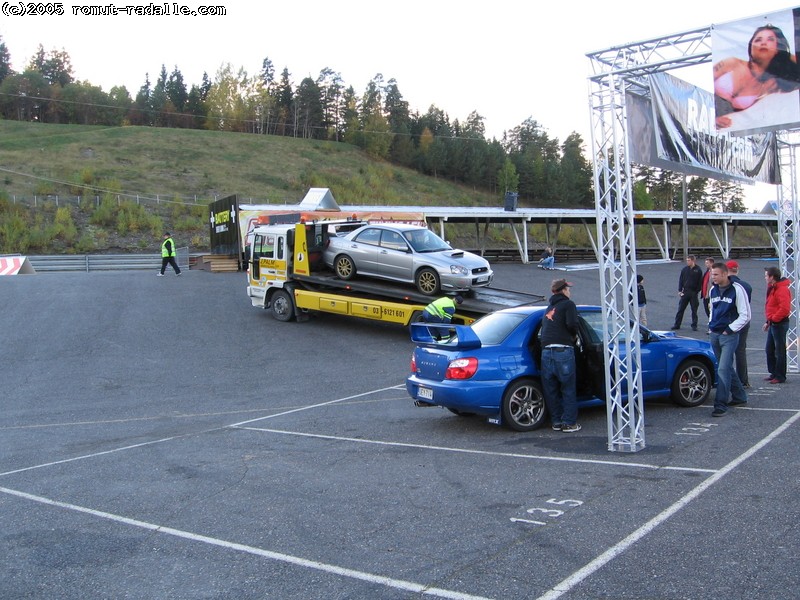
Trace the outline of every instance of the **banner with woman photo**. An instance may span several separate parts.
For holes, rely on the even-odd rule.
[[[797,58],[800,32],[800,8],[793,8],[764,15],[712,26],[712,52],[715,110],[715,124],[718,131],[741,135],[760,132],[792,129],[800,125],[800,71]]]

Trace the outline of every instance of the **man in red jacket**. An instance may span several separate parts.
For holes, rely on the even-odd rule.
[[[770,267],[765,270],[765,278],[767,286],[765,308],[766,322],[762,329],[767,332],[766,351],[767,365],[770,375],[765,379],[771,384],[780,384],[786,381],[787,360],[786,347],[786,339],[789,326],[789,316],[791,312],[791,292],[789,287],[790,281],[781,275],[779,267]]]

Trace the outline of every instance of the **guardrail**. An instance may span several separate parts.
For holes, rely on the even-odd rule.
[[[61,255],[50,255],[26,256],[36,272],[53,272],[76,271],[84,272],[118,270],[158,270],[161,265],[161,254],[151,254]],[[176,248],[176,259],[181,269],[189,269],[189,247]]]

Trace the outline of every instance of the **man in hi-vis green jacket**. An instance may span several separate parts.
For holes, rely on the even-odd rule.
[[[175,259],[176,255],[176,250],[174,242],[169,232],[165,232],[164,239],[161,246],[162,264],[161,269],[157,276],[163,276],[166,268],[168,264],[172,266],[177,276],[181,275],[181,271]]]

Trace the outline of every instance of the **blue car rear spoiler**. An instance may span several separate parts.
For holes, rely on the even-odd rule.
[[[431,346],[445,346],[449,348],[472,349],[481,347],[481,341],[470,326],[463,325],[440,324],[415,322],[410,325],[411,338],[414,343]]]

